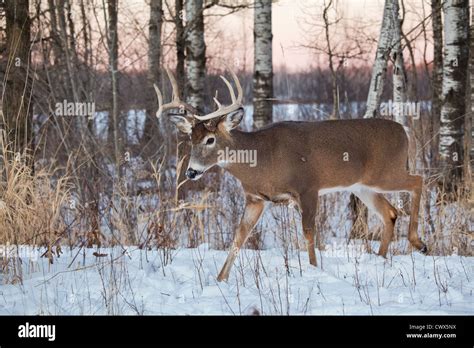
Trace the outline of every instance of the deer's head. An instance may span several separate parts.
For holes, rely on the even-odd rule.
[[[163,104],[161,92],[156,85],[154,87],[157,94],[159,105],[156,117],[160,117],[163,111],[171,109],[179,109],[179,113],[170,114],[170,119],[175,125],[179,131],[190,136],[192,147],[188,167],[186,171],[186,176],[192,180],[197,180],[209,169],[217,164],[225,164],[220,159],[219,153],[229,146],[232,142],[230,131],[238,126],[242,120],[244,114],[244,110],[242,104],[243,94],[241,86],[237,77],[232,71],[231,73],[238,92],[237,98],[231,84],[225,77],[221,77],[228,87],[233,104],[223,107],[215,97],[214,100],[218,107],[216,111],[206,115],[198,115],[195,109],[188,104],[181,101],[176,81],[171,71],[167,69],[168,76],[172,85],[173,93],[173,100],[169,103]]]

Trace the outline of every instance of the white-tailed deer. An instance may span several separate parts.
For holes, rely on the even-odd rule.
[[[167,109],[181,108],[184,113],[171,115],[170,119],[180,131],[191,136],[192,148],[186,175],[190,180],[197,180],[209,169],[216,165],[223,167],[240,180],[245,192],[246,200],[245,210],[226,261],[218,276],[218,281],[227,280],[230,270],[239,250],[264,211],[265,202],[296,202],[302,215],[302,226],[307,245],[310,264],[316,266],[315,241],[316,230],[315,221],[318,208],[318,196],[329,192],[340,191],[351,191],[380,217],[385,226],[378,255],[386,256],[393,234],[397,211],[384,197],[383,193],[405,191],[411,193],[412,199],[408,238],[412,246],[426,253],[426,247],[417,235],[418,217],[423,177],[410,174],[407,169],[408,151],[408,137],[402,125],[389,120],[373,119],[336,120],[316,122],[278,122],[253,132],[244,132],[236,129],[244,115],[242,103],[243,95],[241,85],[233,71],[232,76],[237,89],[237,97],[230,82],[221,76],[229,90],[233,104],[224,107],[215,99],[218,109],[207,115],[197,115],[195,109],[180,100],[177,84],[171,72],[167,70],[173,89],[173,102],[164,105],[160,90],[155,86],[159,102],[158,117]],[[236,151],[256,151],[258,160],[257,166],[223,159],[219,154],[230,149]]]

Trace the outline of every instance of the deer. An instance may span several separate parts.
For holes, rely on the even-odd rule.
[[[274,123],[256,130],[247,132],[237,129],[244,116],[242,87],[235,73],[229,69],[237,92],[236,96],[233,86],[224,76],[220,76],[228,88],[232,104],[224,106],[214,97],[217,110],[207,114],[199,115],[195,108],[182,101],[173,73],[166,69],[172,88],[172,101],[164,104],[160,89],[154,85],[158,101],[157,118],[166,110],[179,109],[179,113],[169,113],[169,118],[179,131],[188,136],[191,142],[191,150],[185,176],[190,180],[198,180],[211,168],[217,165],[227,171],[240,181],[245,194],[245,208],[226,260],[217,277],[217,281],[227,281],[233,264],[240,250],[269,203],[295,204],[301,215],[302,227],[310,265],[317,267],[315,248],[315,239],[319,242],[321,233],[315,228],[318,208],[318,197],[331,192],[348,191],[355,195],[380,218],[384,226],[381,237],[378,255],[385,258],[394,235],[394,227],[399,211],[384,197],[384,193],[409,192],[411,197],[411,206],[408,239],[412,247],[425,254],[428,250],[417,234],[419,210],[423,181],[422,176],[409,174],[408,165],[409,136],[402,125],[391,120],[375,118],[314,121],[286,121]],[[256,166],[224,160],[218,155],[226,149],[256,151],[258,160]]]

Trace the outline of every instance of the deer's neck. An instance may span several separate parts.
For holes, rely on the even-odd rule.
[[[258,156],[261,156],[264,150],[261,144],[252,132],[245,132],[237,130],[233,130],[231,133],[232,140],[226,147],[225,152],[226,162],[222,166],[238,179],[242,181],[247,178],[249,173],[257,167],[259,159]]]

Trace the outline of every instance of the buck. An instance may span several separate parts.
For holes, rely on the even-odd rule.
[[[154,85],[159,102],[158,117],[166,110],[179,108],[182,112],[170,114],[170,119],[182,133],[189,135],[192,145],[186,176],[191,180],[197,180],[210,168],[217,165],[228,171],[240,181],[245,192],[245,209],[227,258],[218,276],[218,281],[227,280],[237,254],[261,216],[267,203],[294,203],[302,214],[302,226],[311,265],[318,266],[315,251],[315,235],[319,239],[319,233],[316,229],[315,220],[318,208],[318,196],[334,191],[350,191],[378,215],[384,225],[378,254],[385,258],[393,235],[397,212],[382,193],[405,191],[411,193],[411,209],[408,238],[414,248],[426,253],[426,247],[417,234],[419,208],[422,189],[422,176],[409,174],[407,167],[409,138],[402,125],[393,121],[381,119],[361,119],[308,122],[289,121],[276,123],[252,132],[245,132],[237,129],[244,116],[242,87],[235,73],[230,72],[238,92],[236,97],[232,84],[224,77],[220,76],[229,89],[232,105],[224,106],[214,97],[218,110],[205,115],[199,115],[193,107],[181,101],[176,81],[171,71],[167,69],[173,92],[171,103],[164,104],[160,89]],[[252,167],[246,163],[227,162],[217,155],[226,149],[256,151],[258,155],[257,165]]]

